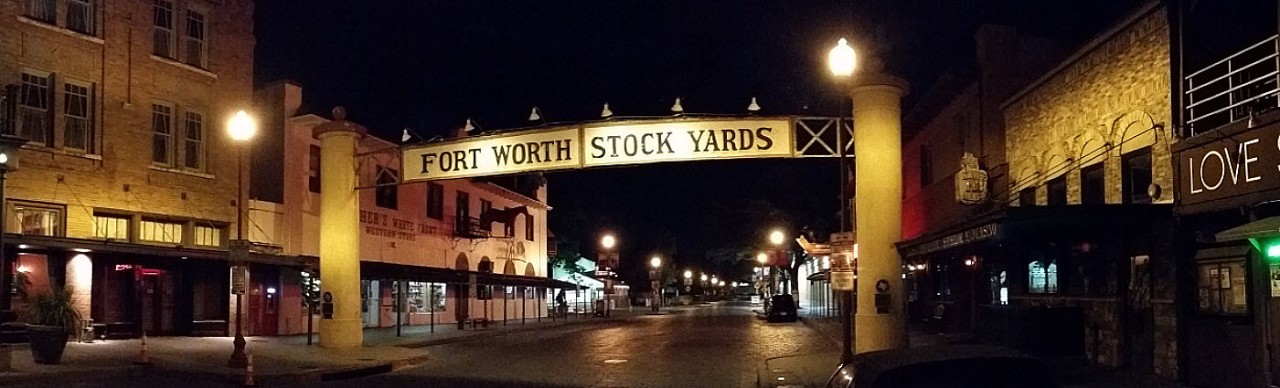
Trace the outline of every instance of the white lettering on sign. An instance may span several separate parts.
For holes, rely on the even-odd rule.
[[[747,119],[673,119],[617,122],[551,128],[505,135],[471,137],[407,147],[402,152],[403,182],[471,177],[576,168],[629,164],[735,158],[793,157],[795,145],[791,119],[774,117]]]
[[[1250,166],[1260,158],[1255,154],[1250,155],[1250,146],[1259,142],[1259,139],[1255,138],[1238,143],[1234,156],[1230,147],[1209,150],[1199,157],[1199,161],[1194,157],[1187,158],[1187,171],[1189,175],[1189,193],[1194,195],[1207,191],[1216,191],[1225,183],[1232,185],[1240,184],[1241,180],[1247,183],[1261,180],[1262,176],[1254,175],[1255,170]]]

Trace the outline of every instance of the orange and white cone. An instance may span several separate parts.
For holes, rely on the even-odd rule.
[[[147,340],[146,332],[144,331],[142,335],[141,340],[140,352],[137,360],[133,362],[136,365],[151,365],[152,363],[149,359]]]
[[[244,378],[243,382],[243,386],[249,387],[256,386],[254,375],[253,356],[251,353],[246,355],[246,366]]]

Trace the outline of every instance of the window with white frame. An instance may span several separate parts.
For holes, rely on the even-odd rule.
[[[48,73],[40,73],[32,71],[23,71],[21,89],[17,109],[19,136],[25,137],[29,142],[41,144],[46,146],[50,145],[52,122],[50,114],[50,107],[52,103],[52,94],[50,89],[52,84],[52,75]]]
[[[60,206],[41,204],[19,203],[12,203],[12,209],[14,225],[9,227],[10,231],[26,235],[51,236],[62,236],[63,232],[64,208]]]
[[[193,244],[200,246],[214,246],[212,247],[222,246],[223,228],[210,225],[195,225],[193,228]]]
[[[174,5],[172,1],[159,0],[155,0],[153,4],[153,54],[159,56],[167,58],[174,58]]]
[[[183,241],[183,223],[158,220],[154,220],[142,219],[139,224],[139,240],[143,241],[164,243],[181,244]]]
[[[199,112],[187,111],[185,115],[184,163],[185,168],[201,171],[205,170],[205,158],[206,148],[203,139],[203,114]]]
[[[64,85],[64,148],[93,153],[93,124],[91,118],[91,105],[93,88],[89,85],[67,81]]]
[[[186,33],[184,38],[185,56],[185,60],[187,64],[201,68],[206,68],[206,19],[203,13],[193,10],[187,10],[186,27]]]
[[[49,23],[56,23],[56,0],[27,0],[27,17],[37,20]]]
[[[103,238],[121,240],[129,240],[129,229],[130,219],[126,216],[99,214],[94,214],[93,219],[94,229],[93,236],[97,238]]]
[[[173,165],[172,138],[173,112],[174,110],[173,106],[155,102],[152,106],[152,122],[153,142],[152,140],[153,152],[152,158],[153,163],[161,165]]]
[[[92,36],[96,34],[96,30],[94,8],[94,0],[67,0],[67,29]]]

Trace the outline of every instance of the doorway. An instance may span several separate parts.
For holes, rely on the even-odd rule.
[[[361,307],[362,315],[362,322],[364,327],[377,327],[380,323],[381,310],[380,309],[380,281],[376,280],[362,280],[362,303]]]

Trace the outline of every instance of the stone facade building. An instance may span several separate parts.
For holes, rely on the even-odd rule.
[[[360,209],[360,237],[363,316],[365,327],[386,327],[403,325],[461,324],[467,322],[517,323],[547,317],[549,289],[574,286],[548,279],[547,185],[535,175],[487,179],[458,179],[399,185],[400,152],[397,144],[370,135],[360,140],[356,151]],[[285,80],[264,86],[257,93],[258,105],[273,124],[263,129],[262,148],[255,151],[254,170],[258,181],[280,183],[255,185],[251,214],[250,240],[283,256],[316,258],[320,248],[320,142],[313,137],[313,128],[330,120],[302,110],[302,87]],[[255,264],[251,269],[249,332],[258,335],[305,334],[308,315],[303,300],[313,268]]]
[[[5,202],[6,263],[0,273],[21,272],[39,288],[70,286],[84,315],[113,335],[166,334],[227,334],[229,318],[227,248],[236,220],[236,148],[223,126],[234,111],[252,108],[253,1],[158,0],[154,1],[0,0],[0,84],[8,85],[6,103],[13,104],[6,132],[28,139],[19,154],[19,169],[8,174]]]

